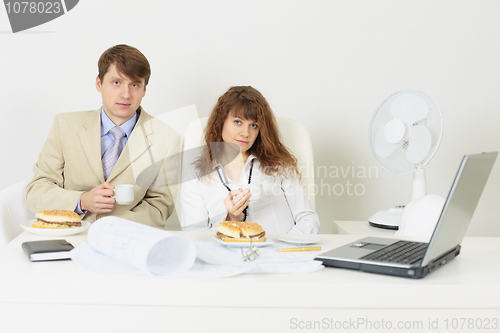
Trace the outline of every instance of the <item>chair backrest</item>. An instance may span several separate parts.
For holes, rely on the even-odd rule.
[[[21,233],[24,232],[19,223],[35,218],[35,215],[27,208],[25,197],[25,188],[28,182],[29,181],[21,181],[6,188],[0,192],[0,249]]]
[[[314,210],[315,207],[315,195],[316,191],[314,183],[314,159],[312,143],[309,132],[303,124],[296,120],[284,117],[277,117],[277,124],[284,144],[294,155],[297,158],[299,170],[302,176],[302,185]],[[208,118],[206,117],[195,121],[188,125],[184,133],[182,148],[183,152],[191,150],[189,155],[193,155],[192,151],[199,147],[203,141],[203,134]],[[186,160],[183,158],[183,165],[191,162],[191,159]]]

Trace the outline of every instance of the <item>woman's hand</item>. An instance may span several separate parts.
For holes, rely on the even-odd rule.
[[[248,206],[251,195],[249,189],[242,190],[241,188],[234,191],[230,191],[224,201],[225,206],[228,212],[227,220],[232,221],[241,221],[244,217],[243,210]]]

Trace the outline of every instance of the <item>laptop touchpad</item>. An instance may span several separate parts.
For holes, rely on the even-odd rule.
[[[365,250],[377,250],[387,245],[388,244],[380,244],[365,242],[359,242],[352,245],[350,246],[356,248],[361,248]]]

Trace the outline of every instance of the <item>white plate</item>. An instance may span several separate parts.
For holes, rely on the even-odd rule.
[[[236,247],[241,248],[239,247],[248,248],[250,247],[250,242],[226,242],[220,239],[215,235],[213,235],[214,239],[219,243],[226,246],[231,247]],[[266,241],[262,242],[253,242],[252,244],[256,246],[257,247],[263,247],[272,244],[273,242],[272,240],[266,237]]]
[[[81,233],[87,230],[90,226],[90,222],[82,221],[82,227],[63,229],[53,229],[33,228],[32,225],[33,220],[29,221],[25,221],[20,224],[23,229],[29,232],[37,235],[46,236],[56,237],[73,235]]]
[[[315,234],[278,234],[276,238],[281,241],[293,244],[314,244],[319,242],[320,240],[320,236]]]

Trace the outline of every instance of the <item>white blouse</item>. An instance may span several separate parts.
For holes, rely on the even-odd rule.
[[[290,178],[269,176],[262,172],[258,161],[252,154],[247,160],[242,172],[239,183],[228,178],[223,167],[219,163],[207,179],[197,180],[195,167],[191,164],[184,174],[181,189],[181,225],[183,230],[192,231],[199,231],[211,229],[217,224],[225,220],[228,213],[223,201],[228,194],[228,190],[221,181],[216,170],[218,168],[222,179],[231,190],[236,190],[248,182],[251,160],[254,159],[251,184],[257,183],[262,184],[262,190],[261,199],[255,202],[251,200],[248,206],[248,215],[246,221],[259,223],[267,233],[275,234],[286,233],[295,233],[308,234],[319,233],[320,220],[312,208],[303,189],[297,177]]]

